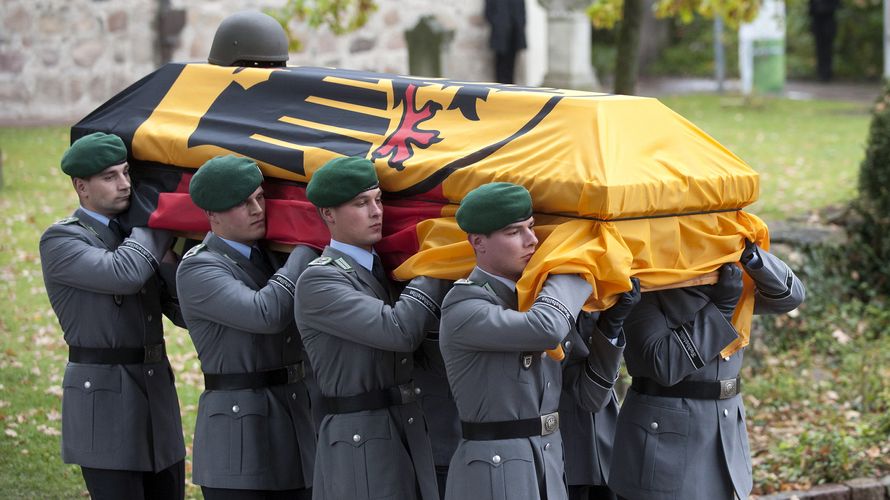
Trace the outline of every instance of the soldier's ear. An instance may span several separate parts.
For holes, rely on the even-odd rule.
[[[470,233],[472,234],[468,234],[468,241],[471,245],[476,253],[485,253],[485,245],[486,237],[483,235]]]
[[[318,210],[320,215],[325,223],[331,225],[335,223],[335,218],[333,208],[326,207],[328,208],[319,208]]]
[[[87,195],[87,184],[85,179],[77,177],[71,177],[72,183],[78,195]]]

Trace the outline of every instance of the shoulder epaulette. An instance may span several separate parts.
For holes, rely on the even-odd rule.
[[[193,256],[204,250],[206,248],[206,244],[202,243],[199,243],[193,247],[188,251],[184,254],[182,258],[185,259]]]
[[[74,223],[78,223],[79,221],[78,217],[74,216],[70,216],[65,218],[64,218],[55,222],[55,224],[66,225],[72,224]]]
[[[308,266],[320,266],[331,265],[339,268],[345,271],[349,272],[354,271],[352,267],[345,259],[341,257],[335,258],[336,259],[326,256],[322,256],[315,259],[308,264]]]
[[[481,286],[481,284],[465,278],[461,278],[463,279],[459,279],[454,282],[454,285],[474,285]]]
[[[353,269],[351,265],[344,259],[344,258],[340,257],[338,258],[333,260],[333,264],[341,269],[345,271],[352,271]]]

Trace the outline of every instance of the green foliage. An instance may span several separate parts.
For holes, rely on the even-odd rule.
[[[266,9],[267,13],[278,20],[287,32],[290,40],[291,50],[299,50],[301,46],[300,40],[289,27],[290,21],[294,19],[305,22],[312,28],[325,27],[335,34],[339,35],[351,32],[365,25],[370,15],[377,10],[376,0],[288,0],[283,7],[275,9]]]
[[[890,83],[886,83],[882,94],[877,100],[873,108],[865,159],[861,163],[859,177],[859,197],[853,207],[860,219],[854,220],[850,229],[859,244],[860,252],[856,255],[858,268],[868,280],[870,286],[875,292],[890,295]]]
[[[749,21],[755,17],[760,5],[760,0],[656,0],[652,7],[656,18],[676,18],[680,23],[689,24],[697,16],[703,16],[709,18],[720,16],[731,27],[736,27],[742,22]],[[596,0],[589,5],[586,11],[594,26],[599,29],[611,29],[622,19],[623,0]]]
[[[879,78],[882,72],[883,56],[882,33],[882,4],[880,0],[860,0],[853,2],[843,2],[836,14],[838,28],[836,38],[833,64],[835,76],[840,79],[858,80]],[[713,21],[705,16],[696,15],[689,21],[679,18],[669,19],[669,36],[666,44],[652,65],[642,70],[653,75],[679,75],[709,77],[713,76]],[[786,2],[786,72],[789,79],[806,79],[814,77],[816,65],[814,40],[811,32],[807,0],[793,0]],[[728,26],[724,31],[727,77],[738,77],[738,31]],[[600,46],[608,46],[608,37],[594,38],[595,51]]]

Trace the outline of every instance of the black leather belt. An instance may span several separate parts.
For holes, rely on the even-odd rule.
[[[90,364],[133,364],[156,363],[163,361],[166,357],[164,342],[137,348],[95,348],[75,346],[69,346],[69,354],[68,358],[70,362]]]
[[[379,390],[371,391],[352,396],[338,397],[322,397],[322,407],[327,414],[339,414],[386,408],[398,405],[406,404],[416,401],[417,397],[413,381],[408,383]]]
[[[259,372],[214,374],[204,372],[205,390],[232,390],[255,389],[295,383],[304,379],[305,371],[303,363],[286,366],[282,368]]]
[[[464,439],[473,440],[496,440],[544,436],[554,433],[559,429],[559,415],[557,411],[534,418],[509,421],[485,422],[461,422],[462,434]]]
[[[741,377],[717,381],[682,381],[672,386],[663,386],[648,378],[633,377],[631,387],[639,393],[653,396],[698,399],[711,399],[715,400],[732,398],[741,392]]]

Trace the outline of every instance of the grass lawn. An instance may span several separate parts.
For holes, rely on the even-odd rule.
[[[668,106],[694,123],[749,164],[760,176],[760,200],[747,209],[768,221],[802,215],[830,204],[846,201],[856,196],[859,163],[863,160],[869,121],[869,109],[861,104],[823,101],[796,101],[780,99],[765,100],[743,108],[739,99],[707,95],[694,95],[660,99]]]
[[[67,353],[57,322],[49,306],[43,286],[37,246],[42,231],[54,221],[70,214],[77,204],[68,179],[57,167],[68,140],[67,127],[23,129],[0,129],[0,146],[3,156],[3,187],[0,191],[0,210],[6,222],[0,235],[0,371],[0,490],[10,497],[75,498],[87,495],[77,467],[61,464],[59,449],[61,378]],[[825,205],[852,198],[869,118],[866,109],[852,104],[772,100],[752,109],[737,107],[720,98],[708,96],[687,96],[663,99],[671,107],[715,137],[762,174],[762,197],[751,211],[772,220],[801,215]],[[189,456],[200,381],[199,365],[187,333],[168,322],[166,330],[171,361],[176,373]],[[766,411],[754,408],[758,418],[751,425],[768,427],[776,397],[763,396],[774,387],[754,386],[748,397],[760,398]],[[797,377],[796,368],[779,369],[792,362],[777,356],[778,362],[767,361],[758,376]],[[757,465],[767,460],[760,457],[771,445],[756,437],[752,431],[752,449]],[[784,482],[782,477],[769,479],[776,467],[766,466],[766,473],[755,470],[755,482]],[[187,495],[198,498],[200,490],[190,485]],[[803,381],[794,390],[807,392],[811,387]],[[803,485],[807,478],[789,478]],[[190,462],[185,465],[190,479]],[[814,365],[822,362],[814,355]],[[769,366],[779,367],[770,373]]]

